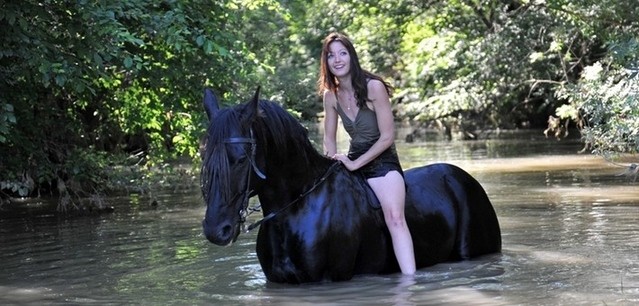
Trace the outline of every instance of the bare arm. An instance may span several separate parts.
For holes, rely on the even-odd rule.
[[[368,92],[369,98],[372,102],[373,106],[373,110],[376,114],[378,127],[380,132],[380,137],[369,150],[353,161],[348,160],[348,158],[339,156],[337,159],[341,160],[348,169],[352,171],[358,169],[367,164],[378,156],[392,145],[394,141],[394,121],[389,96],[383,83],[377,80],[371,80],[368,84]]]
[[[334,156],[336,153],[336,135],[338,120],[338,115],[336,109],[336,99],[334,93],[327,91],[323,95],[324,115],[324,134],[323,141],[324,153],[328,156]]]

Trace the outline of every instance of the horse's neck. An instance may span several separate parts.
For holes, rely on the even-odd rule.
[[[288,159],[281,163],[275,164],[270,170],[274,179],[273,183],[284,188],[297,188],[302,187],[312,182],[320,177],[326,170],[330,164],[325,159],[303,160]]]
[[[276,209],[295,200],[302,194],[307,191],[326,173],[332,162],[324,158],[319,157],[309,160],[289,159],[282,163],[273,163],[267,171],[268,173],[265,183],[259,193],[260,201],[265,210]]]
[[[266,210],[270,208],[281,206],[295,199],[309,188],[328,168],[332,162],[320,154],[313,146],[309,140],[305,129],[289,115],[285,115],[279,122],[265,122],[260,126],[256,126],[255,130],[263,132],[258,134],[261,141],[260,147],[265,149],[261,152],[264,156],[266,172],[266,179],[258,192],[262,206]]]

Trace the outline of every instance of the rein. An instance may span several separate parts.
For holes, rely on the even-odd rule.
[[[270,213],[266,216],[259,220],[249,225],[245,231],[246,233],[261,225],[263,223],[277,216],[277,215],[291,207],[294,204],[298,202],[309,194],[313,191],[325,181],[332,173],[337,167],[341,162],[337,161],[332,164],[322,176],[317,180],[315,182],[308,190],[300,194],[297,198],[278,210]]]
[[[224,140],[224,143],[229,144],[250,144],[250,157],[249,161],[251,166],[248,168],[247,177],[246,189],[243,194],[242,207],[239,212],[240,218],[239,223],[243,224],[250,213],[259,210],[257,209],[249,209],[249,198],[255,195],[255,191],[250,189],[251,173],[251,168],[257,176],[262,179],[266,179],[266,175],[259,169],[255,160],[256,154],[256,141],[253,135],[253,131],[251,128],[250,133],[250,137],[231,137]],[[275,217],[295,204],[312,192],[328,178],[341,162],[336,161],[326,171],[309,189],[299,195],[297,198],[276,211],[270,213],[266,216],[248,226],[244,232],[248,232],[259,226],[263,223]]]

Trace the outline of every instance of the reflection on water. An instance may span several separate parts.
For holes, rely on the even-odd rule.
[[[205,211],[197,189],[181,193],[166,192],[158,197],[158,207],[145,205],[138,195],[110,197],[109,202],[118,208],[112,215],[64,219],[49,215],[30,214],[0,219],[0,304],[205,304],[228,305],[473,305],[563,305],[584,304],[629,305],[639,303],[639,264],[636,253],[639,248],[639,191],[637,184],[617,175],[622,169],[591,156],[575,154],[580,148],[577,143],[548,141],[533,135],[488,141],[454,142],[399,143],[398,148],[405,168],[446,160],[467,169],[482,183],[493,201],[502,227],[504,252],[469,261],[441,264],[420,270],[412,279],[396,275],[358,277],[349,282],[313,284],[295,286],[267,283],[255,256],[255,232],[244,234],[231,247],[218,247],[207,242],[202,235],[200,223]]]

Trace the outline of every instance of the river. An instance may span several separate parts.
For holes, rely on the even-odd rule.
[[[463,262],[441,264],[419,270],[413,279],[398,275],[360,276],[348,282],[295,285],[272,284],[265,280],[254,251],[256,231],[241,235],[236,243],[228,247],[211,245],[200,232],[204,211],[202,198],[197,189],[167,190],[157,193],[157,206],[150,205],[148,199],[138,194],[113,195],[107,198],[108,203],[116,208],[114,213],[97,216],[63,218],[50,214],[29,213],[0,218],[0,305],[72,304],[210,305],[637,305],[639,301],[639,183],[618,174],[624,169],[592,155],[577,153],[581,148],[577,140],[547,140],[538,132],[516,132],[485,141],[441,141],[430,139],[408,143],[398,140],[398,150],[405,168],[444,160],[466,169],[481,182],[493,202],[502,228],[503,252]],[[41,199],[25,200],[25,204],[35,207],[43,204]]]

